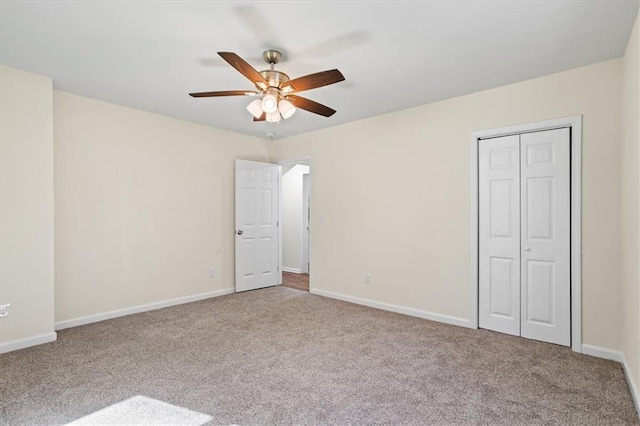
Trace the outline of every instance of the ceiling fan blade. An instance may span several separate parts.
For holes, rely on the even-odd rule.
[[[294,106],[307,111],[327,117],[331,116],[337,111],[326,106],[306,98],[301,97],[294,95],[289,95],[285,98],[290,101]]]
[[[264,87],[266,89],[269,85],[265,78],[249,64],[236,54],[232,52],[217,52],[222,58],[238,71],[254,83]]]
[[[212,91],[210,92],[204,92],[190,93],[189,95],[196,98],[201,97],[208,97],[231,96],[255,96],[261,94],[255,91]]]
[[[337,83],[346,79],[345,78],[338,69],[334,69],[307,75],[294,79],[282,84],[281,89],[286,92],[289,91],[299,92]]]
[[[253,120],[254,122],[265,121],[266,119],[266,113],[264,113],[258,118],[254,117]]]

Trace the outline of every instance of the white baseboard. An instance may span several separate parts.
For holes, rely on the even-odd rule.
[[[638,386],[631,371],[623,352],[586,344],[582,344],[582,353],[588,355],[618,362],[622,364],[623,369],[638,415],[640,416],[640,394]]]
[[[626,358],[623,353],[622,357],[623,359],[622,363],[624,368],[625,374],[635,405],[638,416],[640,417],[640,390],[637,383],[636,383],[633,375],[627,362]]]
[[[322,290],[310,289],[310,293],[326,297],[366,306],[387,311],[425,319],[454,325],[464,327],[471,328],[471,324],[470,320],[430,312],[376,301],[360,298]]]
[[[57,340],[57,335],[54,331],[50,333],[42,334],[27,338],[11,341],[4,343],[0,343],[0,354],[1,354],[42,344],[52,342]]]
[[[592,345],[586,344],[582,344],[582,354],[588,355],[604,359],[611,360],[621,363],[623,363],[623,355],[621,351],[613,350]]]
[[[300,269],[296,268],[284,267],[283,265],[282,270],[284,272],[288,272],[292,273],[301,274],[302,272]]]
[[[55,330],[59,330],[93,323],[101,321],[129,315],[163,308],[183,304],[234,293],[235,288],[229,288],[220,290],[209,292],[163,301],[116,310],[58,322],[55,323]]]

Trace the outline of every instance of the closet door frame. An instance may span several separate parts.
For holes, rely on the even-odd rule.
[[[581,268],[581,221],[582,209],[581,198],[582,178],[581,169],[582,147],[582,115],[578,115],[550,120],[473,132],[470,139],[471,185],[471,248],[471,274],[470,278],[471,300],[471,328],[478,329],[479,271],[479,207],[478,144],[482,139],[563,128],[569,128],[571,136],[570,147],[570,162],[571,172],[570,195],[571,209],[570,214],[571,228],[570,255],[571,287],[571,347],[573,351],[582,353],[582,316],[581,295],[582,291]]]

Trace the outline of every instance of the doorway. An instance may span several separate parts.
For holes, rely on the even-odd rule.
[[[310,225],[311,207],[311,161],[309,157],[305,157],[279,162],[281,169],[281,190],[280,194],[281,212],[281,251],[280,255],[282,276],[282,285],[296,290],[309,291],[310,283],[311,260],[310,251],[310,237],[311,229]]]
[[[575,352],[582,352],[581,341],[581,138],[582,117],[576,116],[477,132],[471,135],[471,296],[472,328],[489,328],[538,340],[555,341],[544,334],[553,327],[543,322],[557,322],[557,314],[562,313],[565,337],[560,344],[570,345]],[[558,199],[567,211],[558,213],[553,220],[564,221],[552,231],[562,230],[566,235],[566,242],[558,246],[563,255],[556,259],[534,258],[548,255],[550,238],[545,236],[540,225],[550,224],[553,203],[548,204],[547,215],[541,214],[545,205],[542,195],[561,189],[553,187],[548,175],[552,169],[546,170],[544,179],[539,176],[522,178],[534,162],[542,165],[553,152],[551,142],[536,138],[566,134],[569,141],[565,163],[565,191],[566,201]],[[489,207],[495,197],[502,198],[503,210],[494,211]],[[503,224],[511,223],[509,233],[489,222],[500,219]],[[515,166],[508,177],[508,167],[498,170],[500,164],[506,165],[510,157]],[[536,208],[525,214],[524,225],[521,210],[536,201]],[[555,284],[565,285],[563,294],[555,294]],[[558,296],[564,298],[561,308],[553,308]],[[508,296],[495,299],[493,290]],[[495,179],[495,188],[490,188],[486,183]],[[495,158],[491,158],[491,144],[495,150]],[[524,328],[533,326],[540,328],[532,331]],[[508,180],[512,181],[512,190],[508,190]],[[522,142],[520,135],[529,135]],[[526,150],[524,157],[522,151],[523,142]],[[530,183],[538,186],[526,189]],[[486,325],[492,321],[496,327]],[[536,292],[532,292],[534,280]],[[493,254],[493,249],[502,251]],[[558,265],[551,265],[559,259]]]

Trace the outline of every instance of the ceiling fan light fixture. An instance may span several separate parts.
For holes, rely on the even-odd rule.
[[[286,119],[290,118],[296,111],[296,109],[294,105],[289,101],[285,99],[284,99],[279,102],[279,104],[278,109],[283,118]]]
[[[267,113],[266,116],[266,121],[273,123],[279,123],[281,119],[281,115],[277,110],[273,113]]]
[[[277,112],[278,108],[278,103],[277,98],[273,95],[269,93],[265,95],[262,99],[261,104],[262,109],[265,113],[270,114]]]
[[[259,99],[255,99],[247,106],[247,110],[256,118],[260,118],[264,112],[261,105],[261,100]]]

